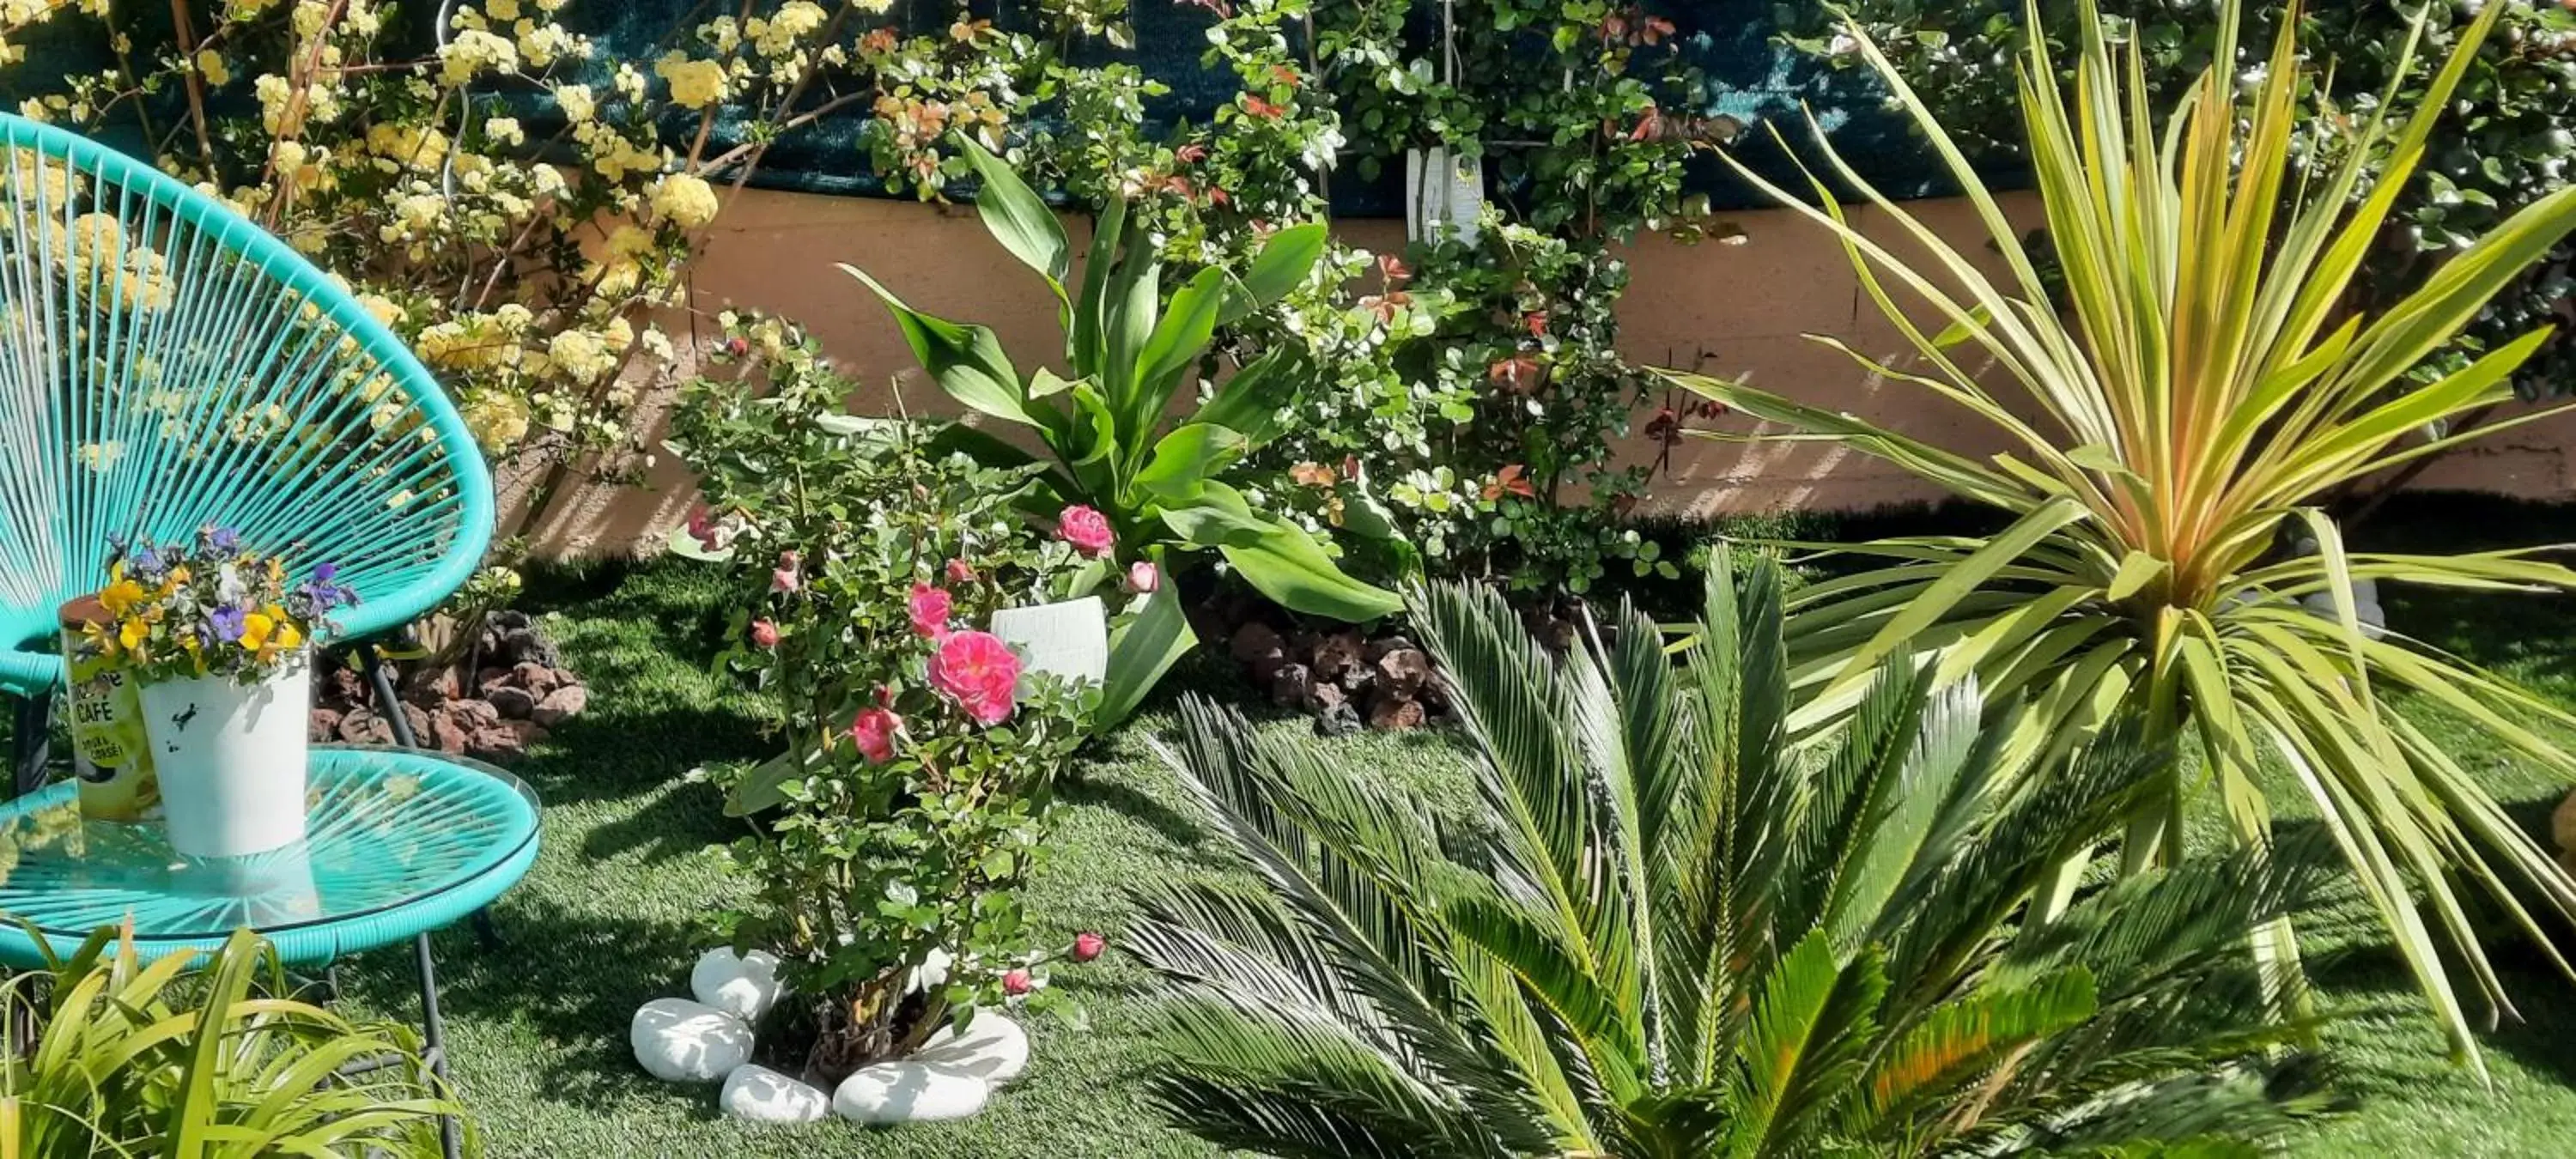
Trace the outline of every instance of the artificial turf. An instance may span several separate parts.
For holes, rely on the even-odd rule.
[[[527,597],[592,688],[591,711],[560,728],[518,769],[544,800],[543,852],[527,879],[494,908],[502,941],[488,947],[462,926],[436,936],[450,1049],[459,1081],[494,1157],[634,1156],[1103,1157],[1214,1155],[1215,1150],[1160,1126],[1140,1093],[1148,1057],[1134,967],[1115,954],[1055,976],[1081,1012],[1078,1020],[1035,1019],[1033,1067],[979,1117],[959,1123],[867,1132],[839,1123],[756,1129],[716,1115],[712,1088],[679,1088],[649,1080],[630,1058],[625,1032],[633,1009],[650,998],[682,994],[695,952],[713,942],[711,916],[742,893],[720,850],[740,830],[721,815],[716,792],[687,774],[709,763],[767,756],[746,696],[708,670],[719,592],[707,572],[675,562],[540,576]],[[2315,963],[2340,1085],[2355,1104],[2295,1144],[2294,1155],[2559,1156],[2576,1149],[2576,985],[2556,975],[2536,948],[2504,937],[2490,944],[2524,1020],[2485,1036],[2492,1091],[2443,1058],[2440,1039],[2392,957],[2364,925],[2354,935],[2319,937]],[[1140,878],[1234,873],[1198,832],[1145,740],[1171,720],[1149,711],[1072,771],[1058,830],[1058,852],[1032,887],[1032,916],[1052,938],[1091,928],[1115,935],[1129,911],[1121,887]],[[2576,597],[2429,595],[2392,590],[2385,595],[2394,626],[2518,678],[2576,710]],[[2385,524],[2412,547],[2576,539],[2576,511],[2441,501],[2403,505]],[[1457,788],[1458,750],[1441,732],[1332,741],[1370,747],[1367,762],[1435,791]],[[364,956],[342,972],[355,1007],[392,1016],[415,1014],[409,954],[392,949]],[[2563,790],[2525,763],[2483,754],[2493,790],[2538,829]],[[1172,683],[1208,689],[1231,679],[1211,662]]]

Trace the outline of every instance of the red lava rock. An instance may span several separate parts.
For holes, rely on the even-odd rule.
[[[529,689],[507,684],[503,684],[487,690],[484,700],[495,710],[498,717],[505,719],[526,719],[532,715],[538,703],[538,699]]]
[[[442,712],[433,715],[428,739],[432,745],[442,752],[453,754],[464,754],[468,749],[471,730],[462,725],[454,712]]]
[[[1350,694],[1338,684],[1317,682],[1310,689],[1302,707],[1311,712],[1327,712],[1347,702]]]
[[[340,738],[347,743],[365,745],[391,745],[395,738],[390,723],[366,707],[352,708],[342,716],[338,728]]]
[[[1323,637],[1314,645],[1311,666],[1315,677],[1321,681],[1343,682],[1346,674],[1361,665],[1364,646],[1356,632],[1342,631]]]
[[[487,698],[492,689],[510,684],[512,672],[509,668],[495,667],[485,667],[478,672],[476,683],[476,691]]]
[[[532,744],[545,739],[551,734],[548,728],[533,721],[505,721],[501,727],[513,734],[522,744]]]
[[[1431,666],[1427,654],[1419,650],[1407,648],[1386,651],[1379,656],[1373,666],[1384,694],[1399,697],[1414,697],[1429,681]]]
[[[323,703],[346,707],[366,704],[370,697],[364,678],[358,671],[345,667],[331,669],[325,679],[321,691]]]
[[[1306,665],[1286,662],[1277,668],[1270,681],[1270,694],[1274,703],[1284,706],[1298,706],[1304,703],[1314,685],[1310,671]]]
[[[524,744],[518,733],[509,727],[497,726],[474,731],[468,738],[466,754],[476,759],[500,763],[514,760],[524,753]],[[527,722],[509,722],[515,724],[523,724]]]
[[[453,671],[442,668],[417,672],[404,682],[403,696],[406,701],[428,709],[434,709],[458,696],[458,681]]]
[[[1421,727],[1426,718],[1426,714],[1419,700],[1409,697],[1398,697],[1382,694],[1372,699],[1368,720],[1370,727],[1380,730],[1406,730]]]
[[[1389,635],[1368,642],[1365,655],[1368,662],[1375,664],[1391,652],[1418,650],[1417,645],[1408,638],[1400,635]]]
[[[309,715],[308,740],[317,743],[330,743],[340,739],[339,730],[344,715],[341,711],[329,708],[313,708]]]
[[[540,699],[561,686],[560,674],[557,670],[532,661],[523,661],[510,670],[513,681]]]
[[[416,705],[406,703],[401,706],[405,719],[415,743],[421,742],[430,734],[430,715],[428,711]]]
[[[481,699],[461,699],[450,702],[445,708],[470,732],[474,729],[498,725],[502,719],[501,714],[489,701]]]
[[[1266,625],[1258,622],[1247,622],[1235,631],[1230,644],[1230,653],[1236,661],[1249,664],[1264,658],[1279,655],[1283,649],[1283,641],[1277,632]]]
[[[565,719],[578,714],[586,709],[587,699],[586,689],[578,684],[559,686],[536,703],[530,716],[536,724],[550,728],[559,724]]]

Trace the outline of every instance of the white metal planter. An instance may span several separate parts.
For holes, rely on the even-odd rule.
[[[140,701],[160,783],[169,840],[178,853],[194,857],[236,857],[275,849],[301,839],[305,833],[307,753],[310,682],[306,663],[300,657],[283,664],[265,680],[245,686],[221,675],[148,684],[140,688]]]
[[[1101,682],[1106,675],[1108,648],[1105,606],[1097,596],[1090,596],[1075,600],[994,611],[989,631],[1001,640],[1021,650],[1027,660],[1020,692],[1027,694],[1027,676],[1046,672],[1070,682]]]

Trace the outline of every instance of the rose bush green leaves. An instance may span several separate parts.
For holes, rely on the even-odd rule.
[[[1246,581],[1291,610],[1354,622],[1389,614],[1401,605],[1393,594],[1349,577],[1309,532],[1251,504],[1225,476],[1245,455],[1276,433],[1277,416],[1302,386],[1304,371],[1284,346],[1241,366],[1193,412],[1175,421],[1167,417],[1176,396],[1201,365],[1217,327],[1270,303],[1306,280],[1325,247],[1321,224],[1279,228],[1241,271],[1213,265],[1201,269],[1164,301],[1161,259],[1150,231],[1126,229],[1127,202],[1114,197],[1098,221],[1081,278],[1072,286],[1071,247],[1056,215],[1006,164],[969,140],[963,146],[983,181],[976,204],[989,231],[1015,259],[1041,276],[1058,301],[1071,379],[1042,367],[1022,375],[988,327],[952,322],[910,308],[872,276],[843,266],[884,301],[923,368],[955,399],[979,413],[1033,430],[1054,460],[1038,477],[1058,499],[1097,508],[1130,552],[1215,551]],[[989,462],[1026,463],[1030,456],[997,439],[976,436],[970,443]]]
[[[768,696],[784,752],[757,767],[720,774],[729,813],[758,818],[730,853],[755,884],[753,903],[722,918],[736,946],[772,950],[802,1003],[787,1015],[814,1032],[807,1070],[826,1079],[910,1050],[941,1025],[961,1025],[976,1007],[1024,997],[1045,957],[1030,947],[1018,891],[1044,856],[1053,775],[1089,735],[1100,691],[1025,672],[1021,656],[977,627],[1000,608],[1044,602],[1087,563],[1078,544],[1044,534],[1015,503],[1033,484],[1036,468],[995,469],[932,447],[930,431],[912,423],[852,417],[841,410],[854,385],[821,362],[810,339],[776,319],[729,316],[716,373],[686,384],[670,445],[698,474],[706,507],[677,538],[684,553],[723,561],[740,596],[718,664],[751,678]]]

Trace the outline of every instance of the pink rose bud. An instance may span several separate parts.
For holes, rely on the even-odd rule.
[[[780,640],[780,634],[774,622],[765,618],[754,621],[750,628],[751,640],[760,648],[774,648]]]
[[[1094,508],[1076,505],[1065,508],[1059,516],[1058,536],[1086,556],[1096,558],[1107,555],[1114,545],[1114,534],[1105,516]]]
[[[883,707],[863,709],[854,719],[851,730],[852,737],[863,755],[872,763],[882,764],[894,757],[894,738],[901,727],[901,719]]]
[[[1028,970],[1015,968],[1005,973],[1001,980],[1002,989],[1008,996],[1021,996],[1030,992],[1034,986]]]
[[[1147,561],[1139,560],[1132,564],[1128,572],[1127,585],[1131,591],[1141,594],[1153,593],[1159,586],[1159,572],[1153,564]]]
[[[750,348],[748,342],[740,336],[729,337],[724,346],[725,352],[734,357],[740,357],[748,353]]]
[[[1086,931],[1076,935],[1073,941],[1071,956],[1074,961],[1086,963],[1097,959],[1105,949],[1105,939],[1099,933]]]
[[[790,594],[798,591],[802,583],[794,569],[782,568],[772,572],[772,592],[782,594]]]
[[[945,573],[950,582],[956,584],[964,584],[974,582],[976,575],[972,568],[961,559],[950,559],[945,566]]]

